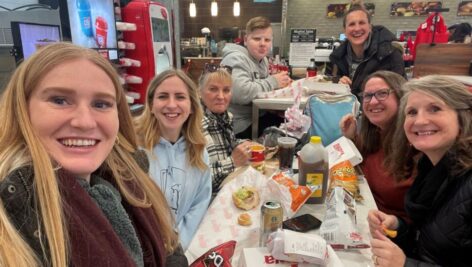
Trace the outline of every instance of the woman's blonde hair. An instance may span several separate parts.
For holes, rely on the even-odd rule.
[[[136,120],[136,128],[139,138],[139,143],[147,150],[152,151],[154,146],[158,143],[161,137],[161,131],[159,122],[152,112],[154,96],[156,89],[166,80],[172,77],[176,77],[183,81],[188,91],[191,103],[191,113],[183,126],[181,131],[186,141],[186,154],[189,164],[202,170],[208,167],[204,162],[203,155],[206,141],[202,131],[201,124],[203,117],[203,112],[200,103],[195,83],[181,70],[169,69],[161,73],[151,80],[147,90],[145,107],[143,112]]]
[[[199,79],[199,87],[200,91],[201,91],[206,88],[207,85],[211,82],[215,81],[219,81],[230,86],[232,85],[232,77],[230,73],[225,69],[224,68],[220,68],[215,71],[211,72],[207,72],[201,75]]]
[[[34,188],[37,206],[44,232],[41,236],[45,236],[47,240],[41,240],[41,244],[48,247],[43,247],[43,255],[48,266],[60,267],[68,266],[69,254],[74,252],[69,250],[69,244],[62,206],[62,202],[53,163],[47,151],[36,134],[29,117],[28,108],[29,98],[32,92],[46,74],[63,63],[81,59],[85,59],[96,65],[106,73],[113,83],[116,89],[116,96],[119,124],[119,130],[118,134],[119,144],[115,144],[112,150],[100,168],[111,173],[121,193],[130,204],[137,207],[151,207],[155,215],[167,252],[171,253],[178,244],[178,238],[173,229],[173,225],[166,199],[160,190],[143,170],[138,165],[132,155],[137,149],[136,139],[127,102],[116,71],[109,62],[95,51],[66,43],[59,43],[46,46],[32,56],[17,68],[6,87],[0,103],[0,125],[7,126],[0,133],[0,181],[16,168],[27,165],[32,165],[34,172]],[[0,206],[0,266],[34,266],[41,265],[39,258],[32,249],[23,239],[8,217],[2,202]],[[138,187],[139,192],[135,193],[136,189],[126,187],[129,181],[133,181]]]
[[[444,101],[446,105],[457,112],[457,117],[460,130],[455,142],[447,153],[452,159],[451,174],[458,175],[467,172],[472,168],[472,93],[468,91],[467,87],[454,79],[439,75],[432,75],[412,80],[404,84],[403,89],[405,93],[401,100],[397,119],[396,128],[393,140],[393,147],[395,148],[390,155],[387,155],[386,162],[389,171],[399,180],[405,178],[403,173],[411,171],[407,169],[414,164],[414,157],[417,151],[409,142],[404,131],[404,124],[406,116],[405,109],[409,97],[412,92],[420,92],[434,97]]]

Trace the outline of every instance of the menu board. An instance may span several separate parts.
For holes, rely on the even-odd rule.
[[[310,59],[314,57],[315,50],[316,34],[316,29],[291,29],[290,40],[289,62],[292,67],[306,67],[310,64]]]
[[[291,29],[290,42],[293,43],[301,43],[299,42],[306,43],[314,43],[316,40],[316,29]]]

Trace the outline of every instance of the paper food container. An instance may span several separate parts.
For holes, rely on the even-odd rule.
[[[239,267],[259,267],[263,266],[278,267],[289,267],[294,266],[303,267],[316,266],[312,264],[300,264],[285,262],[277,260],[271,255],[266,247],[257,247],[255,248],[244,248],[239,262]]]
[[[326,149],[328,153],[329,161],[329,168],[343,161],[349,160],[353,166],[360,164],[363,160],[362,156],[357,148],[351,140],[343,136],[326,146]]]
[[[272,267],[322,267],[314,264],[297,263],[293,263],[281,261],[277,260],[271,255],[266,247],[257,247],[255,248],[244,248],[241,254],[238,266],[236,267],[265,267],[263,266]],[[345,267],[336,254],[332,248],[328,245],[328,254],[331,255],[326,267]]]

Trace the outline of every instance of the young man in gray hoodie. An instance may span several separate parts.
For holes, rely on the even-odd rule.
[[[221,64],[232,67],[233,95],[229,109],[234,116],[234,130],[238,138],[251,138],[252,112],[252,102],[258,93],[270,91],[288,86],[291,80],[287,72],[283,71],[269,76],[268,60],[266,57],[269,53],[272,46],[272,42],[273,36],[270,21],[264,17],[256,17],[249,20],[246,26],[246,34],[244,38],[244,46],[233,44],[227,44],[223,49],[223,58]],[[278,124],[284,120],[273,113],[261,113],[259,128],[261,132],[265,127]]]

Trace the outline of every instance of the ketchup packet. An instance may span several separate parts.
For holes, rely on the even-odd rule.
[[[236,241],[232,240],[212,248],[193,262],[189,267],[232,267],[231,262],[232,256],[233,256],[236,244]]]

